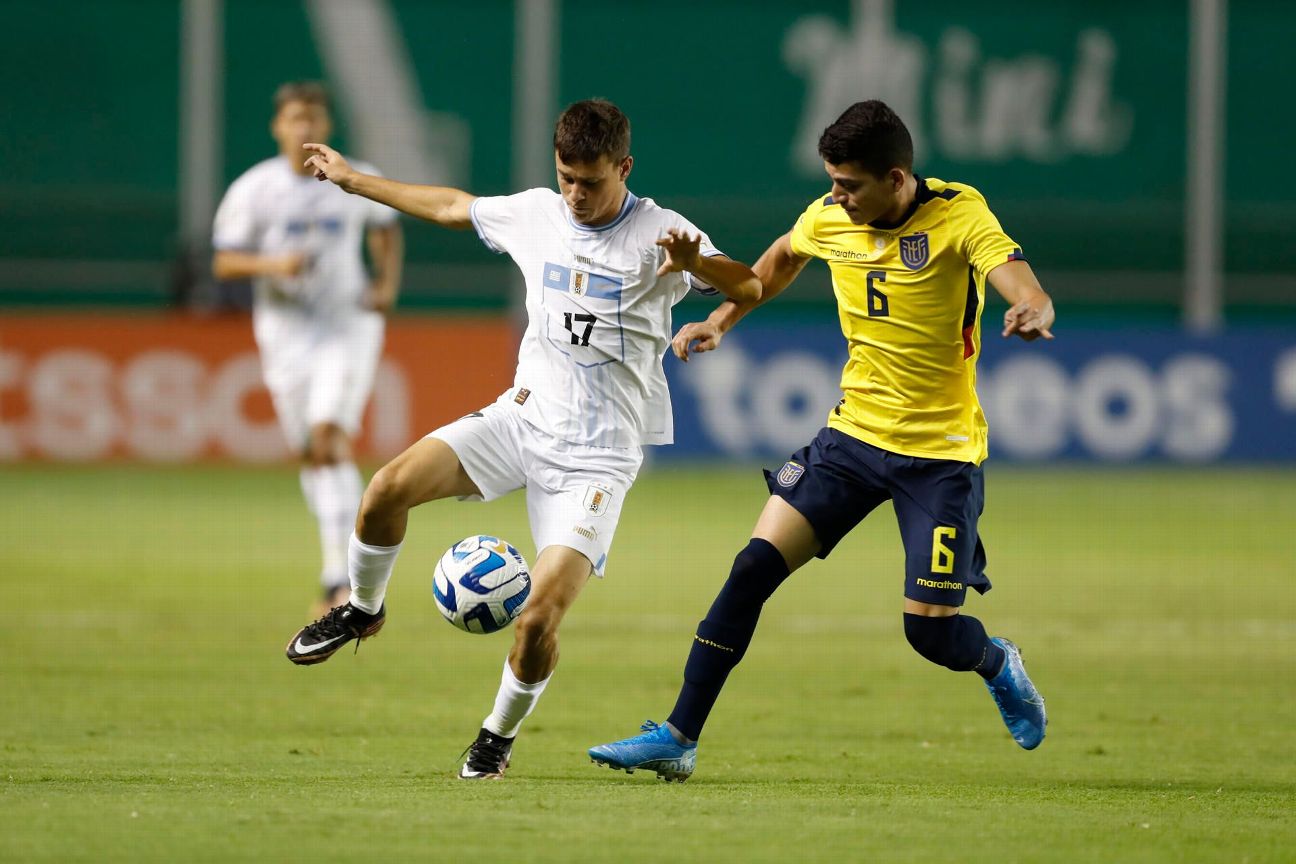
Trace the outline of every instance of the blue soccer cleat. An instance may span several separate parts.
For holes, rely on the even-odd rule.
[[[696,762],[697,743],[682,745],[676,742],[669,729],[652,721],[647,721],[642,726],[643,734],[619,741],[590,748],[588,754],[595,763],[631,773],[640,768],[655,771],[658,778],[668,782],[673,781],[684,782],[693,773]]]
[[[1004,638],[995,637],[990,640],[1005,651],[1006,659],[1003,668],[995,677],[985,682],[1014,740],[1024,749],[1031,750],[1039,746],[1045,736],[1047,721],[1044,701],[1026,673],[1020,651],[1014,643]]]

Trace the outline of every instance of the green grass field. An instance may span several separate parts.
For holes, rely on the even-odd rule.
[[[933,667],[913,654],[901,633],[901,551],[890,508],[877,512],[826,562],[811,563],[771,600],[754,643],[711,718],[693,779],[680,787],[592,766],[583,751],[669,712],[692,634],[765,497],[758,472],[680,468],[645,473],[627,504],[605,581],[592,583],[566,623],[561,667],[517,744],[510,774],[502,783],[468,784],[453,779],[459,756],[490,707],[509,636],[468,637],[440,621],[428,590],[434,559],[446,545],[468,533],[498,532],[533,554],[520,496],[488,506],[439,502],[416,511],[389,598],[389,623],[381,636],[312,669],[289,665],[282,646],[307,617],[318,553],[292,469],[22,468],[0,472],[0,578],[7,620],[0,630],[0,860],[7,861],[913,861],[1007,862],[1294,861],[1296,843],[1296,471],[1071,470],[1043,473],[991,467],[984,527],[996,589],[967,608],[1020,645],[1050,708],[1049,739],[1031,754],[1013,745],[979,679]]]

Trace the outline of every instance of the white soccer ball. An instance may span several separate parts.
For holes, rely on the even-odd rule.
[[[484,634],[495,632],[508,626],[521,614],[531,591],[531,579],[527,562],[515,547],[494,536],[476,535],[460,541],[446,551],[436,565],[433,580],[433,594],[438,609],[450,623],[466,632]]]

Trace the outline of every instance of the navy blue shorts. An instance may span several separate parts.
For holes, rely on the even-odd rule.
[[[777,473],[764,472],[770,492],[784,499],[808,520],[822,546],[817,556],[825,559],[840,540],[879,505],[892,499],[906,555],[905,597],[920,602],[961,607],[968,586],[983,594],[992,586],[985,574],[986,556],[977,528],[984,503],[983,471],[979,466],[960,461],[906,456],[887,451],[825,426],[811,444],[797,451]]]

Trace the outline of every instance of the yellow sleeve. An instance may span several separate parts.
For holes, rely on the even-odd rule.
[[[951,226],[959,239],[962,253],[971,266],[984,275],[1003,263],[1013,260],[1025,260],[1021,248],[1005,233],[983,197],[973,189],[967,187],[958,198],[950,213]]]
[[[793,252],[801,257],[810,258],[824,258],[821,245],[815,235],[815,229],[818,213],[824,208],[821,199],[810,204],[798,219],[790,234],[790,243]]]

